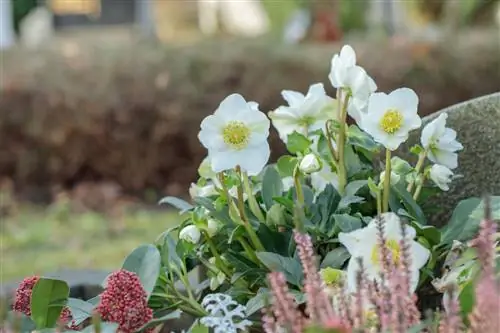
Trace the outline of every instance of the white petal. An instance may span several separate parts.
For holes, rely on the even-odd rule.
[[[331,82],[333,87],[338,88],[345,87],[346,85],[347,72],[347,68],[340,58],[338,54],[335,54],[331,62],[331,68],[329,76],[328,75],[330,82]]]
[[[361,242],[369,236],[373,235],[372,229],[362,228],[348,233],[340,232],[338,235],[338,239],[340,243],[344,245],[351,255],[356,256],[360,254],[362,248],[367,246]]]
[[[270,121],[266,115],[262,112],[258,111],[254,111],[250,112],[243,112],[239,115],[243,115],[242,119],[238,119],[248,126],[252,132],[257,132],[265,134],[267,138],[269,133]]]
[[[308,91],[306,97],[323,98],[326,94],[323,83],[315,83],[317,84],[313,84],[310,86]]]
[[[430,255],[430,251],[422,245],[416,241],[412,242],[411,250],[412,258],[412,266],[416,268],[418,270],[422,268],[427,262],[429,259]]]
[[[210,150],[218,150],[216,151],[224,150],[227,148],[225,142],[224,144],[223,138],[220,134],[220,131],[206,130],[201,130],[198,135],[198,137],[200,141],[204,147]]]
[[[210,156],[211,161],[212,165],[212,170],[217,173],[228,170],[232,169],[239,164],[238,157],[238,152],[233,150],[226,150],[228,151],[213,152]]]
[[[358,262],[355,257],[351,257],[348,264],[347,269],[347,287],[349,292],[356,292],[357,282],[356,284],[357,276],[357,272],[358,274],[360,268]]]
[[[452,170],[458,167],[458,155],[455,153],[443,150],[435,149],[437,150],[433,150],[429,151],[428,157],[432,162],[440,164],[445,166]]]
[[[270,150],[269,146],[266,141],[265,144],[247,149],[239,151],[234,155],[237,159],[240,166],[242,170],[247,171],[248,175],[253,176],[259,174],[262,170],[268,161],[270,154]]]
[[[390,92],[389,97],[391,106],[397,109],[406,114],[416,114],[417,112],[419,100],[417,95],[412,89],[406,88],[400,88]]]
[[[356,55],[354,49],[349,45],[344,45],[341,50],[340,53],[340,57],[345,66],[349,66],[349,67],[357,65],[356,64]]]
[[[248,111],[249,107],[245,99],[239,94],[231,94],[224,99],[220,104],[218,108],[213,115],[222,117],[226,119],[234,119],[234,116],[243,111]]]
[[[305,98],[303,94],[299,92],[288,90],[283,90],[281,93],[284,99],[288,102],[289,106],[294,106],[299,105],[303,102],[304,98]]]

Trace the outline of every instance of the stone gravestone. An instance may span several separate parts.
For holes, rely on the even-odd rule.
[[[448,113],[447,126],[457,131],[457,138],[465,148],[459,152],[458,167],[454,172],[464,176],[454,181],[448,192],[442,192],[432,198],[432,205],[438,208],[438,213],[428,216],[429,224],[441,226],[448,222],[455,207],[459,201],[471,197],[481,197],[485,195],[500,195],[500,92],[481,97],[452,106],[423,118],[423,127],[444,112]],[[417,160],[413,154],[410,158],[407,150],[415,144],[420,144],[420,131],[414,131],[403,150],[405,155],[413,161]]]

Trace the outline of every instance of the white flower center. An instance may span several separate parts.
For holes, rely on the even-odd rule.
[[[383,131],[389,134],[393,134],[401,128],[403,123],[403,117],[400,111],[399,111],[395,109],[388,109],[385,113],[380,121],[380,126]]]
[[[394,264],[398,265],[400,261],[401,250],[399,244],[396,240],[390,239],[386,241],[386,246],[389,251],[391,255],[391,260],[392,260]],[[371,255],[371,259],[372,263],[376,266],[381,266],[380,253],[380,247],[377,243],[372,249]]]
[[[229,146],[234,149],[239,150],[244,149],[248,145],[250,137],[251,131],[243,122],[239,121],[231,121],[226,124],[222,130],[222,134],[224,142]]]

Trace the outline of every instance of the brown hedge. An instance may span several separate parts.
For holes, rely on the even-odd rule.
[[[221,100],[231,92],[239,92],[248,99],[258,101],[263,110],[270,110],[283,103],[280,94],[281,89],[305,91],[312,82],[324,82],[329,87],[327,76],[331,55],[338,50],[339,45],[279,46],[260,41],[253,42],[213,41],[186,47],[170,47],[144,42],[113,44],[96,43],[54,44],[41,51],[14,50],[3,55],[1,67],[2,82],[0,104],[0,175],[14,180],[17,189],[26,193],[45,193],[55,185],[70,187],[83,180],[114,181],[130,193],[143,194],[145,189],[152,189],[163,194],[185,194],[190,182],[196,178],[196,169],[205,152],[197,140],[200,120],[213,111]],[[464,100],[496,91],[499,87],[500,49],[488,38],[464,38],[450,44],[401,43],[391,42],[353,42],[360,62],[374,77],[382,91],[408,86],[416,90],[421,99],[421,111],[423,115]],[[284,148],[274,136],[272,142],[274,156]]]

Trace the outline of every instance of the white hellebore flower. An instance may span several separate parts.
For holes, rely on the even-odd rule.
[[[366,270],[367,278],[372,279],[378,279],[381,269],[380,254],[379,256],[380,248],[378,241],[376,219],[373,219],[367,227],[353,231],[349,233],[339,233],[339,240],[347,249],[351,255],[347,270],[347,285],[349,290],[354,292],[356,288],[356,276],[359,269],[358,257],[362,258]],[[411,276],[411,292],[416,289],[419,279],[419,270],[425,265],[428,260],[430,255],[430,251],[419,243],[413,240],[416,236],[416,232],[414,228],[410,226],[405,226],[407,238],[410,245],[411,264],[410,268]],[[384,231],[387,242],[387,247],[390,251],[394,261],[399,262],[401,251],[399,243],[402,238],[400,219],[395,213],[385,213],[381,215],[384,220]]]
[[[334,172],[332,170],[329,164],[325,162],[322,162],[322,169],[317,172],[315,172],[310,175],[311,179],[311,184],[313,188],[317,194],[321,193],[326,187],[329,184],[333,185],[334,188],[338,189],[338,175]]]
[[[444,191],[448,191],[449,189],[449,185],[451,182],[454,174],[450,169],[445,166],[437,164],[434,164],[431,168],[429,174],[430,178],[440,189]]]
[[[270,122],[264,113],[258,110],[258,105],[253,102],[247,102],[240,94],[232,94],[225,98],[220,104],[214,114],[207,117],[201,122],[201,130],[198,136],[201,142],[208,150],[208,154],[213,172],[220,172],[232,169],[238,165],[250,175],[257,175],[263,168],[269,159],[270,149],[267,140],[269,133]]]
[[[319,158],[318,156],[317,156],[313,153],[309,153],[302,159],[299,165],[299,168],[302,173],[306,174],[310,174],[314,172],[320,171],[322,167],[322,163]]]
[[[401,144],[408,139],[409,132],[421,126],[421,120],[417,113],[418,103],[418,97],[414,91],[408,88],[401,88],[395,90],[389,94],[381,93],[375,93],[370,96],[368,107],[368,113],[362,116],[362,120],[360,125],[362,129],[373,137],[375,141],[383,145],[388,149],[392,151],[396,150]]]
[[[220,226],[218,221],[214,219],[210,218],[209,218],[207,222],[207,232],[210,237],[213,237],[218,231]]]
[[[280,106],[274,111],[268,112],[274,126],[278,132],[282,141],[287,142],[288,136],[295,131],[306,136],[311,132],[320,129],[324,129],[327,120],[335,117],[335,105],[334,101],[331,97],[327,96],[322,83],[318,83],[310,86],[306,96],[299,92],[287,90],[282,91],[283,98],[288,102],[289,106]]]
[[[370,95],[377,90],[377,86],[373,80],[362,67],[356,65],[356,54],[350,45],[344,45],[339,54],[334,55],[331,62],[331,70],[329,76],[330,81],[334,87],[338,89],[342,88],[346,89],[351,93],[351,97],[348,109],[349,115],[359,124],[361,120],[361,116],[366,110],[366,106]]]
[[[445,127],[448,115],[446,113],[442,113],[435,119],[429,123],[423,128],[421,136],[421,144],[428,152],[428,157],[431,161],[445,166],[451,169],[455,169],[458,165],[458,157],[456,151],[463,149],[463,146],[456,139],[457,133],[452,129]]]
[[[199,229],[194,225],[188,225],[181,230],[179,234],[179,238],[186,241],[191,243],[196,244],[200,241],[201,235],[201,233]]]

